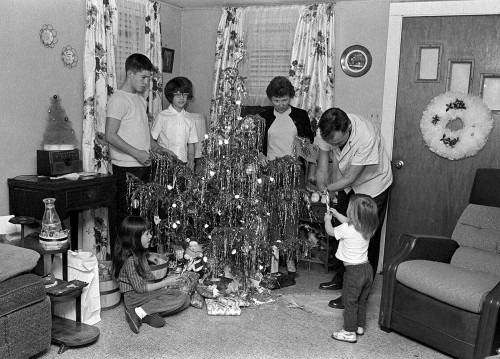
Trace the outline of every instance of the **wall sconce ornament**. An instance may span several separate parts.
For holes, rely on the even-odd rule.
[[[70,69],[76,66],[77,65],[78,57],[76,53],[76,50],[69,45],[62,49],[61,55],[61,59],[64,65]]]
[[[57,35],[57,31],[49,24],[44,24],[41,29],[40,32],[39,36],[42,43],[45,47],[48,47],[53,48],[58,41]]]

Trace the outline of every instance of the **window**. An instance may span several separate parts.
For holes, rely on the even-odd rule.
[[[418,48],[416,68],[416,82],[439,82],[442,47],[441,45],[419,45]]]
[[[466,60],[461,60],[450,60],[449,63],[448,75],[447,84],[447,91],[461,92],[462,93],[469,94],[471,90],[474,59]]]
[[[493,113],[500,113],[500,74],[489,74],[483,73],[481,75],[481,79],[480,96],[492,112]]]
[[[118,0],[116,1],[118,12],[118,24],[119,28],[116,51],[115,51],[117,86],[121,86],[126,77],[125,68],[125,62],[128,56],[134,53],[140,53],[144,54],[145,22],[145,17],[146,9],[145,2],[136,0]]]
[[[244,45],[248,54],[240,65],[240,75],[246,78],[247,95],[244,101],[244,105],[271,105],[265,91],[270,81],[277,76],[288,76],[290,67],[290,60],[295,32],[301,8],[300,6],[282,6],[278,7],[247,7],[243,13],[242,22],[244,34]]]

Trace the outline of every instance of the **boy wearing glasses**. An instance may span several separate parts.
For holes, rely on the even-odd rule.
[[[165,96],[170,103],[169,107],[158,114],[153,124],[151,132],[154,139],[157,139],[159,145],[164,148],[173,152],[182,162],[187,163],[190,168],[194,170],[195,145],[198,141],[198,136],[194,117],[184,109],[188,102],[192,97],[192,82],[188,79],[184,77],[177,77],[168,81],[164,89]]]

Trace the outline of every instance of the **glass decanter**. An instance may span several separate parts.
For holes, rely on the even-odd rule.
[[[43,201],[45,205],[45,209],[44,214],[42,220],[42,227],[40,237],[46,239],[57,240],[63,237],[65,237],[68,235],[62,229],[61,221],[55,209],[55,198],[44,198]]]

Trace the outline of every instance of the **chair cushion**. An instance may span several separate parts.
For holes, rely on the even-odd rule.
[[[476,272],[446,263],[422,260],[404,261],[399,266],[396,275],[396,279],[401,283],[413,289],[450,305],[476,313],[480,313],[485,297],[499,282],[499,278],[480,272]]]
[[[17,276],[0,283],[0,316],[4,316],[44,300],[46,297],[45,287],[43,282],[40,277],[30,273]]]
[[[500,254],[469,247],[459,247],[455,252],[451,260],[451,264],[458,267],[462,267],[469,270],[483,272],[493,276],[500,280]]]
[[[460,245],[484,250],[493,252],[500,253],[500,208],[473,204],[469,204],[463,212],[456,225],[452,235],[452,239],[456,240]]]
[[[31,271],[36,266],[40,256],[36,251],[8,244],[0,243],[0,282],[19,274]]]

